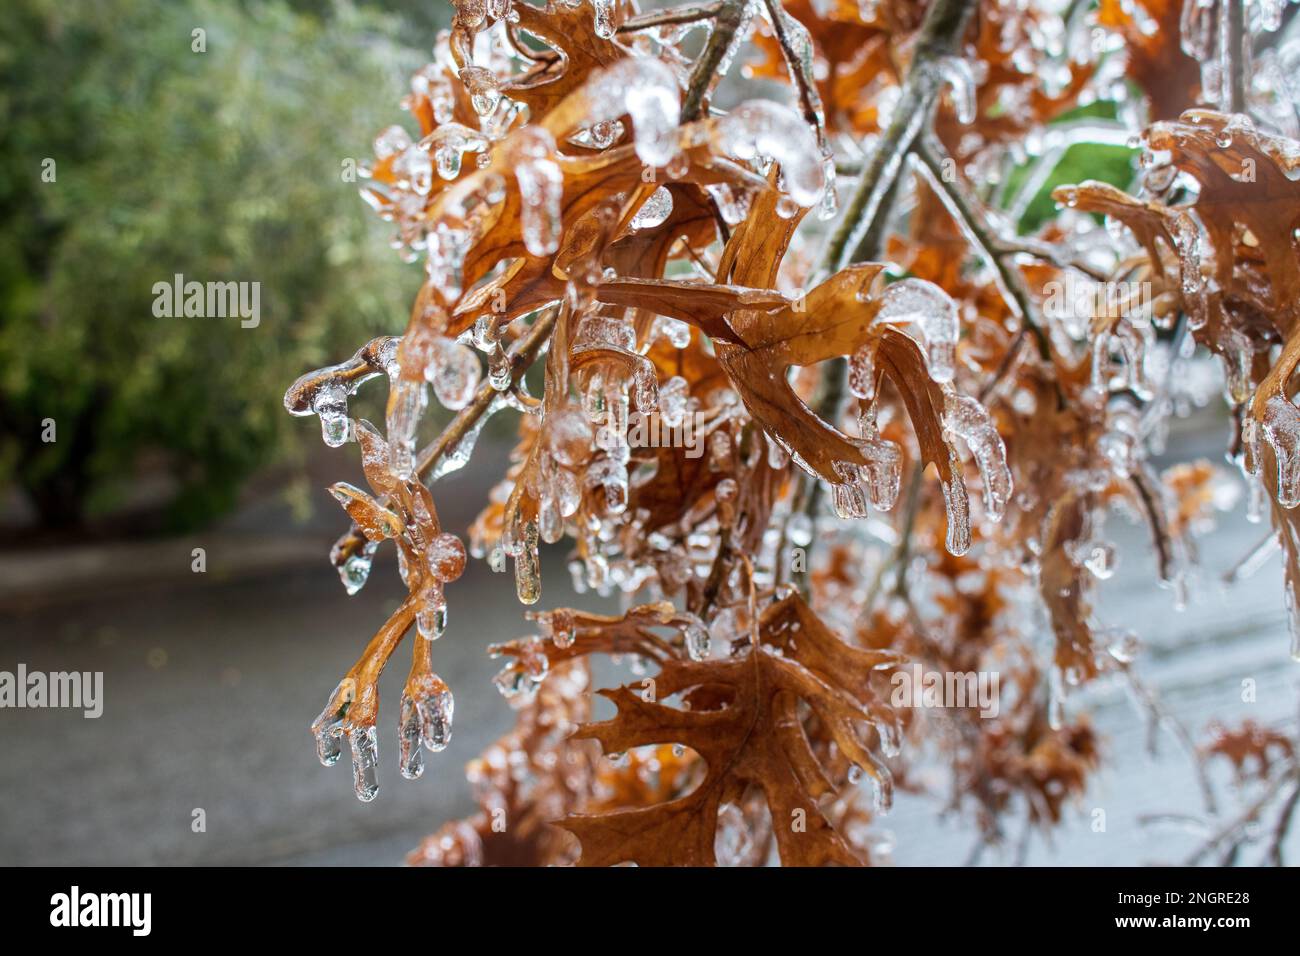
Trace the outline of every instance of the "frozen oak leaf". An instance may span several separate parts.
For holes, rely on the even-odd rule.
[[[544,116],[570,93],[582,86],[594,70],[611,65],[629,56],[630,52],[613,38],[601,36],[597,29],[593,0],[579,0],[575,3],[551,1],[542,9],[520,1],[513,9],[518,18],[515,26],[542,41],[549,48],[537,55],[534,66],[503,84],[503,92],[512,99],[528,106],[531,118],[537,120]]]
[[[1184,0],[1101,0],[1096,16],[1099,26],[1119,33],[1125,41],[1124,55],[1125,71],[1150,99],[1152,119],[1174,118],[1197,101],[1200,88],[1201,64],[1183,50],[1180,40],[1182,33],[1181,20],[1188,5]]]
[[[864,676],[898,662],[894,654],[850,647],[829,631],[795,595],[769,606],[759,623],[761,643],[742,655],[704,661],[664,660],[654,680],[654,701],[635,685],[601,692],[619,708],[613,719],[582,726],[574,737],[599,740],[607,755],[654,744],[679,744],[699,754],[708,770],[691,792],[652,806],[568,816],[558,824],[576,835],[583,846],[579,865],[598,866],[630,861],[642,865],[713,865],[720,809],[743,801],[748,791],[760,791],[769,809],[778,850],[784,866],[860,865],[862,860],[823,814],[819,803],[836,791],[808,738],[804,710],[849,761],[871,775],[886,806],[893,785],[887,769],[868,745],[872,732],[893,737],[897,732],[894,715],[873,696]],[[661,703],[678,694],[689,710]]]
[[[776,194],[772,190],[757,199],[752,217],[732,234],[718,272],[755,284],[726,286],[685,280],[613,280],[599,284],[597,297],[610,304],[637,306],[689,323],[712,338],[717,359],[748,410],[772,440],[791,453],[804,468],[834,485],[843,482],[843,468],[872,465],[864,441],[848,436],[809,409],[788,382],[789,369],[871,351],[875,376],[887,378],[903,398],[919,445],[923,464],[933,464],[944,488],[950,516],[949,548],[963,551],[969,543],[966,493],[956,450],[950,442],[944,416],[949,403],[934,358],[939,339],[927,350],[890,321],[901,313],[924,326],[927,316],[898,309],[898,302],[912,297],[870,291],[884,266],[869,263],[843,269],[795,302],[769,290],[789,236],[782,219],[771,214]],[[990,499],[1002,505],[1009,490],[1001,479],[1006,465],[993,469],[999,487]],[[946,312],[941,291],[929,306]],[[989,454],[997,458],[1000,441],[989,444]],[[935,316],[943,326],[949,316]]]

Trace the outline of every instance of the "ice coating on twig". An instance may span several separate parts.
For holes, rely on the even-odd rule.
[[[970,63],[963,56],[940,56],[935,62],[935,68],[939,76],[946,85],[952,100],[956,117],[959,123],[969,124],[974,121],[976,113],[976,84]]]

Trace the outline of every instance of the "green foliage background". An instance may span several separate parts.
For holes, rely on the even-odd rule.
[[[230,507],[244,478],[269,462],[295,456],[318,431],[288,417],[279,403],[285,387],[306,369],[344,358],[371,335],[400,328],[419,280],[419,266],[403,265],[387,244],[388,234],[342,175],[344,159],[367,157],[374,133],[402,117],[396,106],[410,73],[433,42],[430,7],[444,17],[443,3],[404,4],[425,11],[423,24],[347,3],[223,2],[219,0],[7,0],[0,24],[0,486],[21,487],[46,526],[76,526],[112,511],[140,472],[170,475],[169,524],[192,526]],[[152,285],[177,273],[189,280],[261,282],[261,324],[244,330],[236,318],[154,318]],[[41,442],[41,421],[57,422],[57,442]],[[193,29],[206,30],[206,52],[191,51]],[[44,159],[56,161],[56,182],[41,182]]]

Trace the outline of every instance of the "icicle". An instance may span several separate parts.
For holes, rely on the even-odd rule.
[[[786,468],[790,462],[790,456],[783,447],[764,432],[764,437],[767,450],[767,463],[769,468],[776,471]]]
[[[378,546],[378,542],[367,541],[360,550],[348,557],[338,568],[340,576],[348,596],[352,596],[359,592],[365,584],[372,568],[373,556]]]
[[[444,681],[436,675],[431,675],[424,680],[421,696],[415,701],[420,720],[421,739],[426,749],[435,753],[444,750],[451,741],[454,710],[454,701],[452,693]]]
[[[1066,682],[1062,668],[1054,665],[1049,673],[1048,723],[1052,730],[1060,730],[1064,727],[1066,692]]]
[[[432,154],[434,164],[440,178],[450,181],[456,179],[460,173],[463,154],[469,152],[480,153],[487,150],[490,145],[489,139],[480,132],[455,122],[449,122],[439,126],[422,141],[422,145]]]
[[[1136,470],[1140,453],[1140,420],[1135,410],[1125,402],[1114,406],[1107,413],[1107,429],[1098,439],[1097,447],[1117,477],[1128,478]]]
[[[613,20],[615,5],[615,0],[592,0],[594,15],[594,25],[596,35],[604,39],[611,39],[615,33],[615,26]]]
[[[750,100],[741,104],[717,122],[718,146],[724,152],[746,161],[767,158],[780,164],[784,191],[800,206],[806,208],[814,206],[822,196],[826,183],[823,172],[821,150],[806,122],[794,111],[780,104],[763,100]]]
[[[422,597],[422,601],[416,616],[417,629],[420,636],[427,640],[437,640],[445,631],[447,620],[447,604],[444,591],[440,585],[434,584],[428,587]]]
[[[355,697],[356,687],[354,680],[347,678],[340,682],[332,693],[325,708],[312,724],[312,730],[316,740],[318,756],[322,765],[329,767],[336,764],[341,754],[341,740],[343,735],[346,710]]]
[[[907,278],[887,286],[881,294],[876,321],[894,324],[914,323],[925,339],[928,369],[932,379],[939,384],[950,382],[955,374],[955,352],[959,331],[959,323],[955,304],[941,288],[926,280]]]
[[[964,125],[974,122],[977,107],[976,94],[976,84],[969,62],[962,56],[945,55],[938,58],[934,64],[940,78],[948,88],[958,122]]]
[[[660,416],[665,426],[674,427],[681,425],[687,414],[689,406],[689,383],[681,376],[673,376],[658,389]]]
[[[459,72],[459,77],[470,97],[473,108],[479,116],[486,117],[495,111],[501,98],[500,82],[492,71],[478,66],[465,66]]]
[[[540,597],[541,587],[540,566],[538,548],[539,532],[536,522],[530,521],[524,523],[518,552],[515,556],[515,577],[517,597],[520,602],[527,605],[535,604]]]
[[[604,509],[607,515],[621,515],[626,509],[629,491],[627,469],[623,463],[612,457],[606,457],[593,462],[588,469],[586,480],[588,487],[602,489]]]
[[[885,765],[868,753],[871,766],[866,769],[872,785],[873,807],[874,811],[879,814],[888,813],[893,804],[894,785],[892,774]]]
[[[417,428],[427,402],[427,393],[424,381],[401,378],[399,374],[391,385],[387,411],[387,437],[391,456],[390,471],[396,478],[405,480],[413,475],[415,463],[414,448]]]
[[[822,221],[828,221],[834,218],[838,212],[839,201],[836,184],[837,175],[834,157],[828,147],[824,152],[822,163],[822,171],[825,184],[823,193],[817,209],[817,218]]]
[[[1207,289],[1201,274],[1201,250],[1202,246],[1201,231],[1197,222],[1189,213],[1181,212],[1175,218],[1172,226],[1180,264],[1181,290],[1191,330],[1202,329],[1207,321]]]
[[[945,394],[945,404],[942,419],[944,430],[964,441],[972,454],[981,475],[985,512],[989,519],[996,522],[1001,520],[1012,493],[1012,478],[1006,459],[1005,446],[987,410],[976,399],[950,391]]]
[[[961,556],[969,550],[971,539],[969,516],[969,503],[963,480],[960,460],[953,454],[950,459],[951,479],[942,481],[947,523],[946,540],[947,551],[956,556]]]
[[[330,447],[339,447],[347,442],[351,436],[351,422],[348,416],[347,393],[341,385],[329,385],[318,392],[311,401],[311,409],[319,417],[324,443]]]
[[[549,673],[549,661],[542,641],[535,638],[518,643],[516,660],[502,669],[493,679],[494,685],[502,695],[508,699],[531,696]],[[504,652],[502,645],[491,645],[488,649],[489,657],[500,658]]]
[[[690,613],[683,613],[679,618],[682,624],[685,646],[689,657],[695,661],[702,661],[708,657],[710,650],[710,636],[708,628],[697,615]]]
[[[557,648],[566,649],[572,646],[576,638],[572,611],[565,609],[558,609],[541,618],[542,627],[550,637]]]
[[[563,187],[563,176],[558,165],[551,157],[556,148],[553,138],[542,127],[528,126],[516,133],[520,156],[514,169],[522,200],[521,217],[524,243],[529,252],[536,256],[546,256],[557,252],[560,240]]]
[[[902,455],[897,444],[880,438],[877,430],[874,408],[868,407],[859,416],[858,423],[860,438],[857,443],[867,461],[865,465],[855,467],[846,463],[837,463],[836,470],[847,477],[854,476],[873,507],[885,511],[891,510],[897,499],[901,483]],[[851,504],[854,500],[844,492],[845,504]]]
[[[1275,394],[1267,400],[1263,419],[1260,423],[1260,429],[1273,452],[1277,465],[1277,501],[1283,508],[1290,509],[1300,505],[1300,409],[1284,397]]]
[[[416,702],[407,694],[403,694],[400,705],[399,728],[399,770],[405,779],[416,780],[422,775],[424,768],[421,746],[421,721]]]
[[[378,793],[377,770],[378,759],[377,730],[373,725],[360,726],[352,725],[346,730],[351,747],[355,794],[361,802],[371,802]]]
[[[871,402],[875,396],[876,385],[875,346],[869,342],[855,351],[849,360],[848,371],[848,385],[851,393],[864,402]]]
[[[831,485],[833,507],[837,516],[846,520],[866,517],[869,513],[867,499],[862,484],[859,466],[851,462],[837,461],[832,464],[840,482]]]

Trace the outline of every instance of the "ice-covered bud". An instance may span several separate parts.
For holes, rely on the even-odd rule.
[[[463,574],[467,560],[465,547],[460,538],[448,532],[443,532],[436,536],[427,549],[427,555],[431,571],[439,581],[446,583],[456,580]]]

